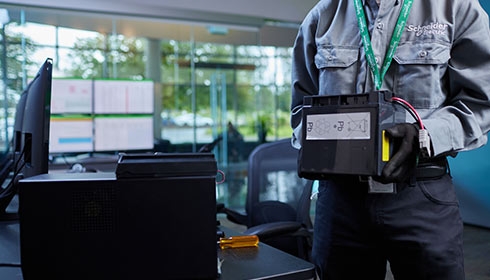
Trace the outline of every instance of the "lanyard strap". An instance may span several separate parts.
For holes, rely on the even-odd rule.
[[[390,65],[401,37],[403,31],[406,24],[413,1],[414,0],[405,0],[402,7],[387,52],[380,73],[373,50],[367,25],[366,17],[364,11],[361,0],[354,0],[355,8],[362,41],[363,43],[367,61],[370,69],[374,76],[375,86],[377,90],[381,89],[384,77]]]

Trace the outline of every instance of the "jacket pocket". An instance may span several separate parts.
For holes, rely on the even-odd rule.
[[[359,54],[359,50],[357,46],[345,46],[323,45],[319,45],[315,57],[315,64],[320,73],[319,78],[319,94],[322,95],[347,94],[355,93],[355,87],[356,77],[358,69],[357,64]]]
[[[398,67],[395,84],[395,93],[408,101],[417,108],[429,109],[439,107],[444,101],[446,97],[441,85],[450,57],[450,46],[445,44],[434,42],[410,42],[399,45],[393,58],[398,65]]]

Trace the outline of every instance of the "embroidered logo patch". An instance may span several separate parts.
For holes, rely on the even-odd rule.
[[[429,35],[442,35],[446,33],[448,28],[448,24],[438,23],[439,22],[435,22],[425,25],[408,25],[407,27],[407,31],[410,32],[414,32],[416,36]]]

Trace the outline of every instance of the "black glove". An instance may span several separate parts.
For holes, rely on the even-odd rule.
[[[417,162],[418,153],[419,153],[418,129],[414,124],[406,123],[402,123],[385,130],[393,138],[395,145],[394,149],[395,153],[384,167],[382,171],[383,181],[390,182],[402,182],[409,178],[412,174]]]

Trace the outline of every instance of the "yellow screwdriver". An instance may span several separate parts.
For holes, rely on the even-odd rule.
[[[259,239],[257,235],[250,235],[248,236],[233,236],[219,239],[218,243],[221,249],[235,248],[250,247],[257,247],[259,242]]]

